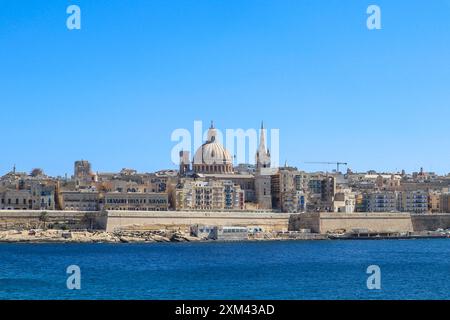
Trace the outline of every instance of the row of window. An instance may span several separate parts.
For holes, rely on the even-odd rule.
[[[164,199],[106,199],[106,203],[111,204],[127,204],[125,203],[134,204],[147,204],[145,203],[152,204],[166,204],[168,200]]]

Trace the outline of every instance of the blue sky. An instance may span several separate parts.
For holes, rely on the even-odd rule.
[[[219,129],[234,128],[257,128],[263,119],[269,128],[280,128],[280,159],[307,171],[333,169],[333,166],[306,165],[305,161],[347,161],[354,170],[398,170],[417,171],[422,165],[426,170],[444,173],[450,172],[450,150],[448,146],[450,107],[450,0],[423,1],[299,0],[160,0],[46,1],[0,0],[0,100],[2,143],[0,154],[0,174],[7,172],[15,163],[18,170],[27,171],[39,166],[52,175],[72,174],[74,159],[89,159],[97,171],[115,171],[127,166],[146,172],[166,168],[176,168],[169,157],[175,143],[170,140],[171,132],[178,128],[193,129],[193,120],[203,120],[206,126],[212,118]],[[371,4],[380,5],[382,14],[382,30],[369,31],[366,27],[366,8]],[[66,28],[66,7],[72,4],[80,5],[82,15],[82,29],[70,31]]]

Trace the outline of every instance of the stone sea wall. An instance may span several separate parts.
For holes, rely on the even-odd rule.
[[[144,212],[122,211],[108,211],[106,231],[112,232],[118,229],[160,229],[163,227],[169,229],[179,229],[184,231],[188,230],[190,226],[196,224],[214,226],[242,226],[246,227],[253,226],[258,226],[269,232],[288,230],[290,214],[284,213],[267,213],[245,212],[196,212],[174,211]]]
[[[53,228],[58,229],[106,229],[107,216],[103,213],[99,212],[64,211],[51,211],[29,210],[0,210],[0,230],[25,229]]]
[[[367,229],[372,232],[414,232],[410,213],[320,213],[320,229],[322,234],[333,230],[343,229],[348,231],[354,229]]]
[[[95,212],[61,211],[6,210],[0,210],[0,230],[49,228],[73,230],[82,229],[94,229],[112,232],[125,229],[134,230],[159,230],[163,229],[189,231],[190,226],[196,224],[214,226],[258,226],[269,232],[276,231],[288,231],[290,214],[282,213],[233,212],[194,212],[172,211],[117,211]]]
[[[310,213],[294,214],[290,215],[289,224],[289,230],[296,231],[302,229],[309,229],[314,233],[321,233],[320,218],[320,214],[321,213],[318,212],[314,213]]]
[[[450,228],[450,214],[426,214],[394,213],[384,212],[386,213],[334,213],[323,212],[319,213],[311,213],[295,214],[291,216],[289,224],[289,230],[311,229],[311,231],[324,234],[329,232],[344,231],[348,232],[354,229],[367,229],[371,232],[411,232],[434,231],[438,229],[446,229]]]
[[[127,211],[92,212],[64,211],[0,210],[0,230],[58,229],[63,230],[100,230],[112,233],[118,230],[134,230],[138,231],[159,230],[176,230],[188,234],[190,226],[196,224],[214,226],[257,226],[263,228],[264,232],[295,231],[302,229],[309,229],[315,233],[325,233],[339,230],[366,229],[373,232],[412,232],[431,231],[450,228],[450,214],[424,214],[418,215],[406,213],[306,213],[299,214],[244,212],[192,212],[170,211],[151,212]]]
[[[426,214],[416,215],[412,214],[411,217],[414,231],[433,231],[439,229],[450,229],[450,214]]]

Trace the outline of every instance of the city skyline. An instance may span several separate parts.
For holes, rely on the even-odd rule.
[[[0,0],[0,258],[0,301],[39,301],[110,301],[128,316],[135,306],[121,308],[120,301],[135,300],[151,318],[283,318],[306,311],[305,302],[313,301],[311,312],[322,311],[317,301],[332,302],[332,314],[354,314],[351,304],[339,313],[337,301],[401,301],[450,300],[450,211],[450,151],[448,144],[450,109],[450,0],[325,0],[107,0],[24,1]],[[27,308],[33,316],[43,312],[36,308]],[[61,314],[47,308],[47,313]]]
[[[29,172],[36,167],[44,168],[49,175],[63,175],[72,171],[74,159],[88,159],[103,171],[117,171],[126,166],[144,172],[178,168],[171,161],[171,133],[178,128],[191,128],[194,120],[201,120],[206,124],[213,118],[219,128],[257,128],[262,119],[268,127],[280,129],[280,164],[286,162],[305,171],[332,170],[333,166],[314,166],[303,164],[308,161],[344,161],[355,171],[417,171],[421,168],[441,174],[450,173],[449,156],[445,143],[448,132],[446,120],[450,114],[450,93],[446,86],[450,79],[448,60],[450,55],[449,2],[444,0],[431,3],[377,1],[382,13],[382,30],[367,30],[366,25],[368,3],[331,1],[325,6],[313,1],[247,2],[239,3],[201,1],[193,3],[175,1],[165,6],[160,2],[136,1],[126,5],[118,1],[110,1],[107,6],[85,1],[78,1],[82,14],[82,30],[66,30],[66,3],[54,5],[39,2],[27,4],[27,10],[22,10],[20,2],[0,1],[0,65],[2,70],[0,103],[4,116],[1,127],[9,138],[3,139],[0,172],[9,172],[15,163],[18,170]]]
[[[262,128],[266,133],[267,137],[265,141],[267,145],[267,151],[272,152],[273,149],[279,151],[279,129],[263,127],[265,122],[262,120],[260,129],[252,128],[245,129],[241,128],[236,128],[221,130],[213,125],[214,121],[210,120],[210,127],[204,125],[203,121],[196,120],[193,124],[193,128],[190,132],[188,128],[178,128],[173,131],[171,135],[171,139],[172,149],[169,151],[172,156],[167,165],[162,167],[149,170],[128,166],[120,166],[112,170],[103,170],[109,166],[104,164],[98,164],[96,172],[119,172],[125,169],[135,170],[142,173],[148,173],[169,170],[178,170],[180,166],[180,159],[178,153],[183,150],[190,153],[190,162],[194,161],[195,150],[201,145],[197,144],[207,142],[208,133],[211,127],[214,127],[219,133],[220,138],[217,140],[228,150],[227,134],[230,134],[233,139],[234,152],[231,152],[233,166],[237,167],[240,165],[252,165],[256,167],[256,164],[254,156],[259,146],[261,141],[259,137]],[[272,163],[271,168],[285,167],[287,166],[297,168],[302,171],[312,173],[316,172],[331,173],[345,173],[348,169],[355,173],[375,172],[380,173],[403,173],[410,174],[422,172],[429,172],[443,176],[450,175],[450,172],[436,172],[423,167],[413,168],[411,170],[399,169],[392,170],[368,168],[361,170],[355,170],[352,164],[336,159],[328,159],[328,161],[305,161],[296,161],[290,162],[281,155],[276,156],[285,160],[283,161]],[[20,168],[14,163],[11,168],[7,168],[5,172],[0,172],[0,176],[12,172],[19,172],[32,174],[33,170],[42,170],[46,175],[56,177],[70,177],[73,167],[66,172],[53,173],[53,169],[35,165],[28,168]],[[180,132],[188,133],[190,149],[186,150],[179,147],[183,145],[185,137],[179,136]],[[91,160],[80,156],[79,158],[73,159],[72,163],[79,160]],[[201,140],[196,136],[198,129],[201,129]],[[247,161],[236,161],[243,156]],[[258,136],[254,141],[252,141],[252,134]],[[271,138],[276,138],[274,146]],[[276,133],[272,134],[267,134],[272,130]],[[251,148],[252,142],[254,145],[254,149]],[[176,161],[174,157],[175,152],[176,153]],[[336,170],[341,166],[339,171]]]

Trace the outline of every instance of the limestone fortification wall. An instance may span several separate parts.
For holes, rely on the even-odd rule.
[[[322,233],[339,229],[344,229],[349,232],[353,229],[367,229],[372,232],[410,232],[414,231],[411,219],[411,215],[408,213],[351,213],[347,214],[343,213],[320,213],[320,228]]]
[[[450,228],[450,214],[429,214],[413,215],[411,216],[412,220],[413,227],[415,231],[433,231],[439,229],[446,229]]]
[[[297,231],[301,229],[310,229],[312,232],[316,233],[320,233],[320,213],[316,212],[317,213],[311,213],[293,214],[290,216],[289,225],[289,230],[293,231]]]
[[[106,215],[99,212],[66,211],[55,211],[51,210],[47,211],[41,210],[0,210],[0,230],[15,229],[27,229],[47,227],[70,229],[86,229],[91,228],[98,229],[102,229],[106,228]]]
[[[316,233],[325,233],[338,230],[367,229],[374,232],[394,232],[433,231],[440,228],[445,229],[450,228],[450,214],[425,214],[417,215],[406,213],[306,213],[299,214],[246,212],[193,212],[171,211],[149,212],[127,211],[91,212],[67,211],[48,211],[43,215],[43,211],[23,210],[0,210],[0,230],[13,229],[24,229],[48,227],[72,229],[86,229],[90,228],[106,230],[110,232],[119,229],[179,229],[188,230],[189,226],[194,224],[226,226],[259,226],[269,231],[309,229]]]
[[[326,213],[322,212],[320,213],[311,213],[292,215],[290,222],[290,230],[298,230],[304,228],[310,229],[314,232],[322,233],[333,232],[339,230],[351,231],[353,229],[367,229],[372,232],[410,232],[414,231],[410,213]]]
[[[288,230],[289,220],[290,214],[282,213],[224,212],[193,212],[173,211],[145,212],[123,211],[109,211],[106,231],[110,232],[119,229],[135,228],[142,229],[152,229],[169,228],[186,230],[192,225],[197,224],[215,226],[260,226],[266,231],[277,230],[275,231]]]
[[[4,210],[0,210],[0,230],[13,229],[25,229],[49,227],[71,229],[88,229],[92,228],[105,230],[111,232],[117,229],[139,229],[143,230],[158,229],[182,229],[187,231],[191,225],[196,224],[216,226],[259,226],[268,231],[277,230],[288,230],[289,218],[290,214],[280,213],[224,212],[192,212],[170,211],[118,211],[96,212],[64,211]]]

